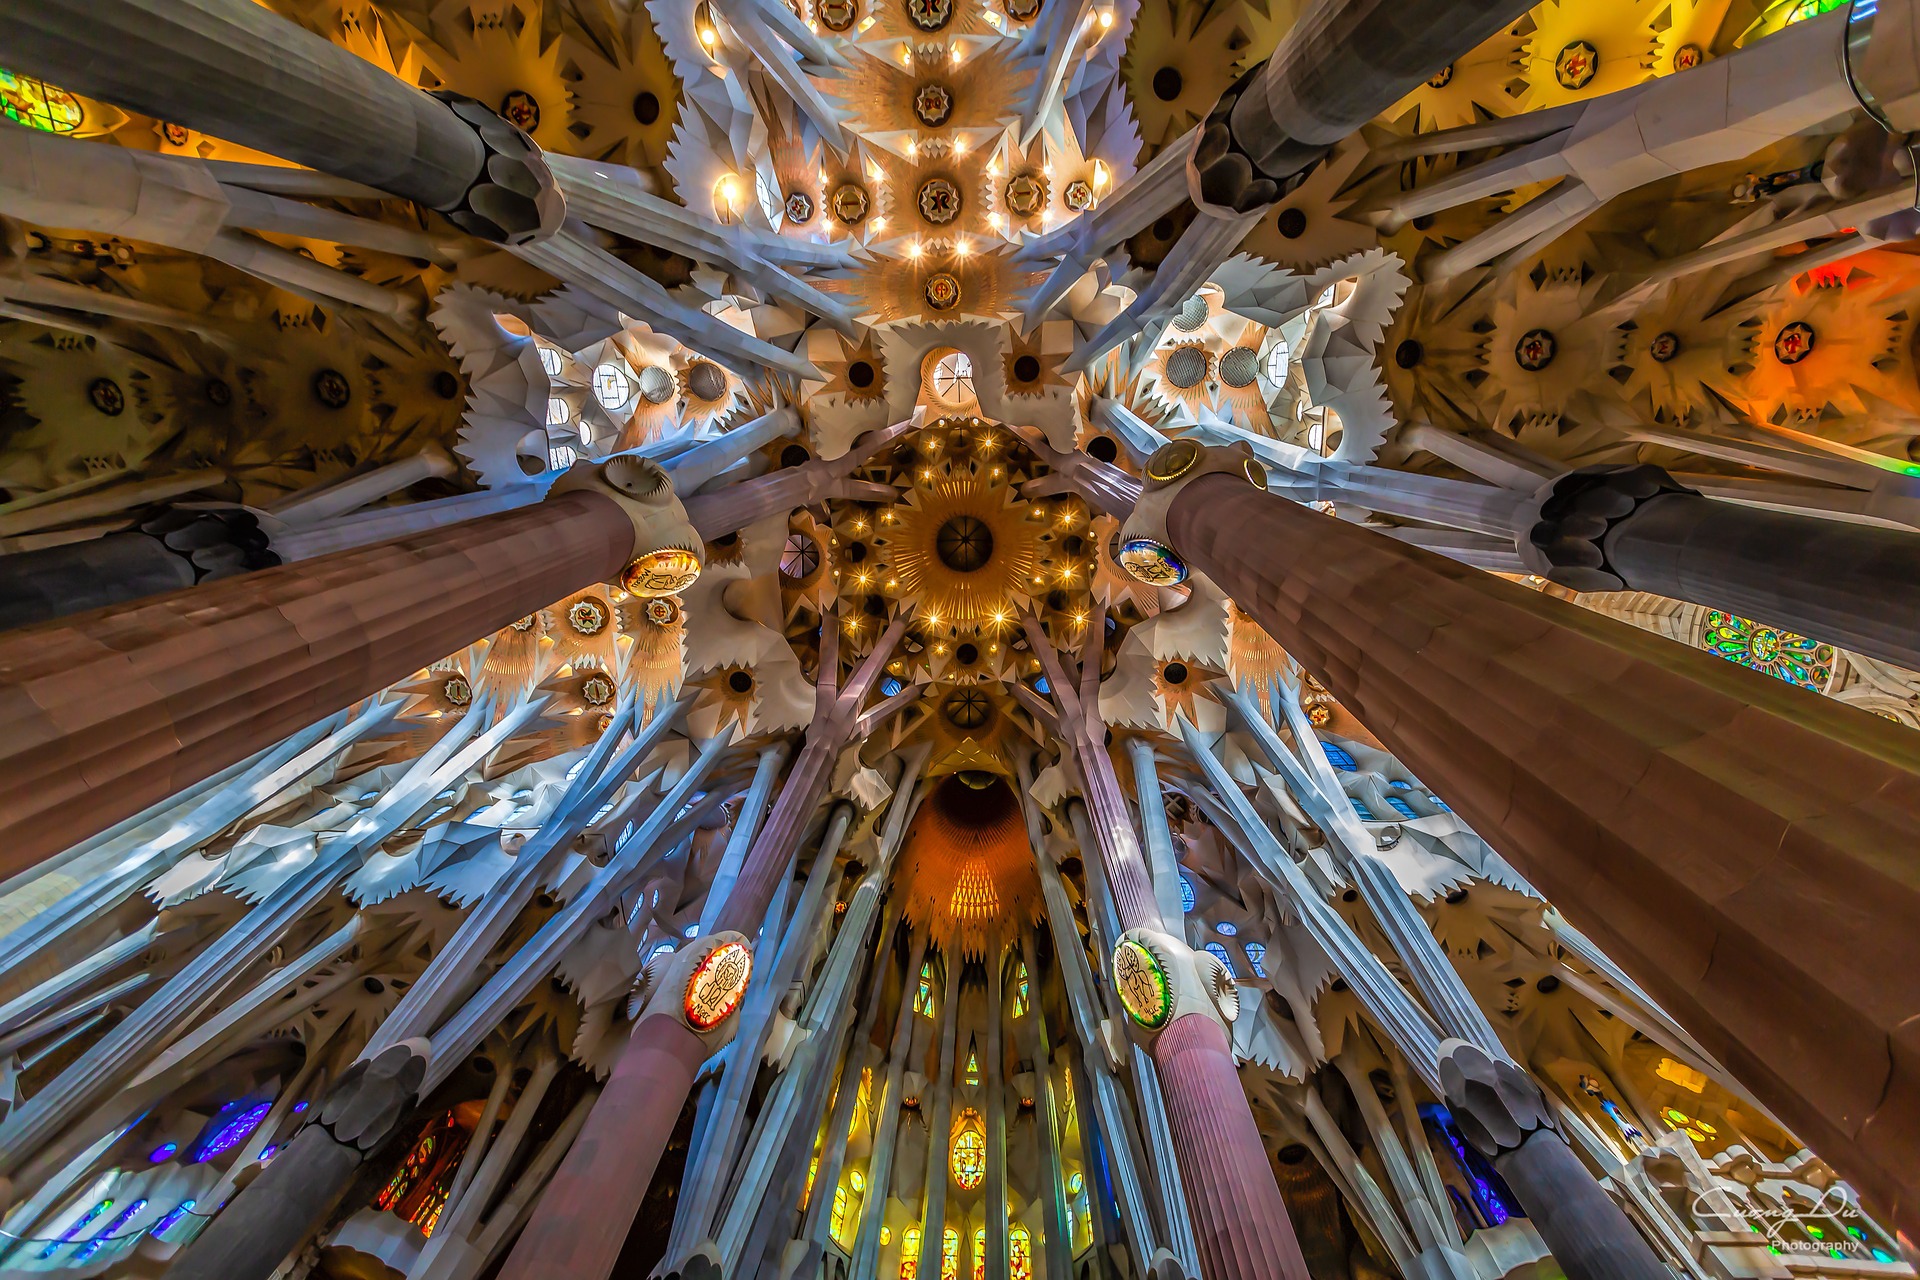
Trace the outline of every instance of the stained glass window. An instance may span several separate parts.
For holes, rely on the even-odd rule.
[[[1023,1226],[1016,1224],[1009,1229],[1009,1268],[1011,1280],[1032,1280],[1032,1256],[1030,1232]]]
[[[194,1209],[196,1201],[191,1198],[181,1202],[158,1219],[149,1232],[150,1236],[161,1237]]]
[[[1013,1003],[1012,1016],[1018,1018],[1025,1016],[1030,1007],[1029,978],[1024,963],[1020,963],[1017,972],[1015,995]]]
[[[1817,642],[1799,634],[1774,628],[1721,611],[1711,610],[1706,614],[1703,647],[1723,658],[1806,688],[1823,692],[1832,677],[1836,654],[1831,645]]]
[[[966,1083],[971,1086],[978,1086],[981,1076],[977,1052],[975,1048],[970,1045],[968,1058],[965,1069],[965,1075]]]
[[[984,1280],[985,1268],[985,1229],[983,1225],[975,1229],[973,1241],[972,1275],[974,1280]]]
[[[1196,897],[1194,888],[1189,878],[1183,874],[1179,877],[1182,907],[1184,912],[1190,912],[1194,910],[1196,903]]]
[[[43,131],[64,134],[73,133],[84,121],[84,111],[79,101],[72,94],[34,78],[0,70],[0,112],[18,124]]]
[[[979,1112],[967,1107],[960,1115],[955,1123],[951,1144],[950,1156],[954,1179],[963,1190],[974,1190],[984,1183],[986,1171],[986,1147],[983,1121]]]
[[[908,1226],[903,1233],[899,1269],[899,1280],[917,1280],[922,1238],[921,1229],[916,1226]]]
[[[1267,949],[1264,944],[1257,942],[1246,942],[1243,947],[1251,970],[1255,977],[1264,978],[1268,976],[1264,968],[1264,958]]]
[[[834,1240],[842,1246],[846,1248],[845,1230],[847,1221],[848,1201],[847,1189],[843,1186],[838,1186],[835,1191],[830,1222],[830,1231]]]
[[[1219,935],[1229,937],[1237,935],[1237,926],[1229,921],[1220,921],[1215,926],[1215,930]]]
[[[1352,755],[1345,749],[1335,744],[1322,742],[1322,746],[1327,759],[1338,769],[1350,772],[1357,771],[1357,763]]]
[[[111,1199],[105,1199],[96,1204],[71,1225],[54,1241],[48,1244],[38,1256],[41,1261],[49,1260],[61,1246],[71,1241],[104,1213],[111,1209],[115,1202]]]
[[[216,1158],[243,1142],[269,1113],[272,1103],[262,1101],[250,1105],[244,1102],[229,1103],[217,1114],[214,1121],[192,1153],[191,1160],[197,1164]]]
[[[1376,816],[1366,804],[1356,798],[1351,800],[1352,807],[1358,817],[1363,821],[1377,821]]]
[[[914,1009],[916,1013],[931,1018],[934,1014],[934,999],[932,993],[932,975],[930,962],[924,964],[920,973],[917,990],[914,1000]]]
[[[941,1280],[957,1280],[958,1268],[959,1236],[957,1229],[948,1226],[942,1233],[942,1257]]]
[[[1389,782],[1389,786],[1395,789],[1405,790],[1412,789],[1413,783],[1403,779],[1394,779]]]
[[[146,1208],[148,1201],[142,1197],[132,1202],[95,1235],[74,1252],[71,1261],[76,1264],[90,1259],[106,1243],[110,1240],[136,1216]]]
[[[1406,801],[1397,796],[1388,796],[1385,801],[1394,811],[1402,817],[1410,820],[1415,819],[1419,816]]]
[[[1450,807],[1436,795],[1428,792],[1428,798],[1437,808],[1443,812],[1451,812]]]
[[[1234,969],[1228,951],[1223,944],[1216,941],[1205,944],[1205,950],[1216,957],[1226,967],[1229,974],[1234,974]]]
[[[173,1142],[167,1142],[154,1149],[149,1156],[150,1161],[154,1163],[164,1162],[172,1157],[178,1151],[178,1144]]]
[[[890,698],[897,695],[903,691],[905,687],[902,681],[895,676],[887,675],[880,681],[879,690],[883,698]]]

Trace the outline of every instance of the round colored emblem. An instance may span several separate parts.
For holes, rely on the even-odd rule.
[[[186,146],[190,140],[190,133],[186,126],[171,122],[162,122],[161,127],[161,132],[164,139],[169,145],[180,147]]]
[[[1020,217],[1029,218],[1039,213],[1046,200],[1046,188],[1043,180],[1031,173],[1021,173],[1010,179],[1006,188],[1006,202],[1010,211]]]
[[[693,552],[677,548],[665,548],[651,552],[632,561],[622,573],[621,584],[630,594],[644,598],[679,594],[697,580],[701,571],[700,561]]]
[[[914,111],[919,120],[929,127],[939,127],[945,124],[951,116],[953,109],[953,97],[948,87],[935,81],[918,86],[913,102]]]
[[[870,206],[868,194],[863,186],[853,183],[846,183],[836,189],[831,198],[831,208],[836,219],[847,225],[857,224],[866,217]]]
[[[1455,74],[1454,64],[1450,62],[1427,79],[1426,83],[1430,88],[1437,89],[1443,88],[1450,84]]]
[[[1128,1015],[1143,1028],[1155,1030],[1165,1026],[1171,1018],[1173,1003],[1168,977],[1161,963],[1147,947],[1132,938],[1123,938],[1114,951],[1112,966],[1113,981]]]
[[[541,111],[537,100],[526,91],[517,89],[509,92],[502,99],[499,114],[508,121],[529,135],[538,130],[541,120]]]
[[[1516,363],[1525,371],[1539,371],[1551,364],[1557,352],[1557,343],[1554,334],[1544,329],[1534,329],[1526,332],[1515,345],[1514,352]]]
[[[1125,571],[1140,581],[1156,586],[1170,586],[1180,584],[1188,575],[1188,569],[1170,548],[1150,538],[1133,538],[1123,543],[1118,556],[1118,562]]]
[[[1699,45],[1688,43],[1680,46],[1675,52],[1673,58],[1673,66],[1676,71],[1685,71],[1699,66],[1704,61],[1704,53]]]
[[[111,417],[121,416],[125,408],[125,397],[122,388],[112,379],[103,377],[92,380],[88,388],[88,398],[93,407],[103,415]]]
[[[1170,481],[1177,478],[1192,468],[1201,456],[1201,447],[1189,438],[1172,441],[1156,450],[1146,461],[1145,471],[1148,478],[1157,481]]]
[[[918,206],[923,218],[930,224],[942,225],[952,222],[961,212],[961,197],[958,188],[950,181],[944,178],[928,179],[920,188],[918,195]]]
[[[567,612],[567,619],[570,626],[581,635],[594,635],[604,628],[608,620],[606,607],[595,599],[581,599],[570,606]]]
[[[1776,659],[1781,647],[1780,633],[1770,628],[1756,626],[1749,641],[1749,654],[1756,663],[1763,664],[1770,663]]]
[[[472,688],[465,676],[455,675],[446,679],[442,686],[442,695],[451,706],[461,707],[469,705],[472,699]]]
[[[1677,334],[1670,331],[1664,331],[1654,336],[1649,345],[1649,354],[1655,362],[1664,364],[1674,359],[1681,351],[1681,341]]]
[[[1782,364],[1793,365],[1803,361],[1812,351],[1816,343],[1816,331],[1806,322],[1794,322],[1782,327],[1774,341],[1774,351],[1777,358]]]
[[[696,967],[687,984],[683,1000],[683,1012],[689,1024],[697,1031],[713,1030],[738,1008],[743,998],[752,970],[751,951],[741,942],[729,942],[715,948]]]
[[[914,25],[924,31],[936,31],[945,27],[953,16],[953,0],[906,0],[906,12]]]
[[[1095,202],[1093,189],[1090,183],[1082,179],[1075,179],[1067,184],[1063,191],[1062,198],[1066,206],[1074,212],[1083,212],[1091,208]]]
[[[1583,39],[1565,45],[1556,57],[1554,69],[1557,82],[1564,88],[1570,90],[1579,90],[1591,83],[1597,73],[1598,53],[1593,45]]]
[[[939,311],[950,310],[959,304],[961,292],[959,281],[949,273],[937,273],[927,279],[924,288],[925,301],[933,309]]]
[[[679,620],[679,607],[670,599],[663,597],[657,597],[647,601],[644,611],[647,620],[657,626],[669,626]]]
[[[581,695],[584,701],[595,707],[604,706],[613,700],[615,693],[613,682],[604,674],[594,674],[582,682]]]
[[[795,191],[788,194],[785,201],[785,210],[787,218],[796,224],[803,224],[812,220],[815,212],[813,198],[805,192]]]

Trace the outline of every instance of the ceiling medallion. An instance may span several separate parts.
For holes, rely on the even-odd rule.
[[[1553,333],[1544,329],[1532,329],[1523,334],[1514,349],[1514,358],[1521,369],[1532,372],[1541,371],[1551,364],[1557,352],[1557,342]]]
[[[815,211],[813,198],[804,191],[795,191],[788,194],[785,201],[785,212],[788,219],[795,224],[804,224],[811,221]]]
[[[941,30],[949,23],[953,15],[953,0],[906,0],[905,8],[910,21],[921,30],[931,32]]]
[[[1673,55],[1673,68],[1677,71],[1691,70],[1699,66],[1704,60],[1704,52],[1699,45],[1688,43],[1680,46]]]
[[[1166,356],[1163,367],[1165,380],[1176,389],[1190,390],[1206,379],[1211,371],[1211,358],[1205,347],[1195,344],[1176,348]]]
[[[643,598],[680,594],[697,580],[701,571],[700,561],[694,553],[685,549],[668,547],[647,553],[630,562],[621,574],[621,586],[631,594]]]
[[[696,1031],[709,1031],[718,1026],[739,1007],[749,981],[752,967],[751,952],[742,942],[724,942],[701,960],[688,980],[683,999],[683,1011],[687,1021]]]
[[[1797,364],[1807,358],[1815,347],[1817,335],[1812,326],[1804,322],[1793,322],[1781,328],[1774,341],[1774,352],[1778,360],[1785,365]]]
[[[602,707],[611,702],[615,695],[615,685],[605,674],[594,674],[585,679],[581,686],[581,695],[584,701],[593,707]]]
[[[833,214],[842,223],[850,226],[858,223],[866,217],[870,207],[869,197],[865,188],[855,183],[846,183],[837,188],[832,195],[830,203]]]
[[[664,597],[655,597],[647,601],[643,612],[647,621],[657,626],[668,627],[679,620],[679,607],[672,599]]]
[[[1166,1026],[1174,1009],[1167,971],[1151,950],[1133,938],[1123,938],[1113,953],[1112,974],[1114,985],[1129,1016],[1142,1027],[1152,1030]]]
[[[913,107],[916,115],[922,123],[930,127],[940,127],[950,119],[953,109],[953,96],[947,86],[938,82],[931,82],[920,85],[914,96]]]
[[[1037,15],[1041,7],[1041,0],[1004,0],[1004,7],[1009,17],[1022,22],[1028,21]]]
[[[517,632],[527,632],[532,630],[538,621],[535,615],[528,615],[510,624],[510,628]]]
[[[314,375],[311,386],[316,399],[327,408],[337,410],[346,407],[351,398],[351,387],[344,374],[332,369],[322,369]]]
[[[1556,57],[1554,67],[1556,79],[1560,86],[1569,90],[1579,90],[1591,83],[1597,73],[1598,53],[1592,44],[1583,40],[1577,40],[1564,46]]]
[[[1170,547],[1149,538],[1138,537],[1124,541],[1117,559],[1119,564],[1131,577],[1154,586],[1173,586],[1183,582],[1189,574],[1187,568]]]
[[[1455,69],[1454,64],[1450,62],[1427,79],[1426,83],[1428,87],[1435,89],[1445,88],[1454,79]]]
[[[126,404],[123,390],[113,379],[102,377],[93,380],[88,386],[88,398],[93,407],[104,416],[119,417],[124,411]]]
[[[1075,179],[1067,184],[1063,192],[1063,203],[1072,211],[1078,213],[1091,209],[1095,202],[1092,185],[1083,179]]]
[[[1664,364],[1674,359],[1681,351],[1681,341],[1678,335],[1670,331],[1662,331],[1652,339],[1649,346],[1649,354],[1655,362]]]
[[[1145,471],[1148,478],[1159,482],[1166,482],[1176,479],[1192,468],[1199,461],[1202,451],[1200,445],[1190,439],[1177,439],[1163,446],[1150,455],[1145,464]]]
[[[593,635],[602,630],[608,621],[608,614],[605,606],[595,599],[581,599],[570,606],[566,615],[569,625],[581,635]]]
[[[1030,218],[1038,214],[1046,201],[1047,191],[1044,180],[1030,172],[1024,172],[1015,176],[1008,181],[1005,192],[1006,203],[1010,211],[1021,218]]]
[[[822,25],[835,32],[843,32],[851,28],[858,16],[858,7],[854,0],[818,0],[816,12]]]
[[[461,707],[469,705],[472,700],[472,689],[468,680],[462,675],[452,675],[444,681],[441,689],[442,695],[451,706]]]
[[[929,224],[942,225],[952,222],[961,212],[961,197],[958,188],[950,181],[944,178],[931,178],[922,185],[918,194],[918,205],[922,216]]]
[[[926,302],[934,311],[952,310],[960,301],[961,291],[959,282],[952,274],[942,272],[930,276],[925,283],[923,292]]]
[[[526,133],[531,134],[538,130],[541,120],[541,110],[536,99],[526,91],[515,89],[507,93],[502,99],[499,112],[502,117]]]

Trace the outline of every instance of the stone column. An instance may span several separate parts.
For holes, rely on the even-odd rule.
[[[1033,990],[1028,1015],[1020,1025],[1021,1039],[1033,1073],[1036,1126],[1041,1155],[1040,1168],[1042,1208],[1045,1216],[1044,1256],[1046,1280],[1064,1280],[1072,1274],[1071,1211],[1065,1199],[1061,1159],[1061,1139],[1058,1108],[1053,1085],[1051,1053],[1043,1012],[1033,975],[1037,973],[1038,956],[1031,933],[1022,937],[1023,952]],[[1003,1242],[1006,1223],[1000,1223]]]
[[[249,0],[60,0],[0,9],[0,41],[12,68],[81,94],[180,124],[441,210],[464,229],[488,239],[513,243],[553,233],[564,219],[564,204],[537,146],[490,108],[461,97],[426,93]]]
[[[1204,572],[1381,738],[1384,744],[1656,998],[1790,1128],[1911,1234],[1920,1228],[1920,1071],[1909,1045],[1920,1010],[1920,972],[1912,963],[1910,921],[1920,914],[1920,869],[1887,853],[1920,842],[1920,740],[1894,724],[1267,494],[1246,481],[1244,454],[1174,443],[1163,459],[1123,535],[1123,556],[1162,581],[1190,566]]]
[[[1134,776],[1136,800],[1146,841],[1146,852],[1155,896],[1162,918],[1170,922],[1183,922],[1184,916],[1177,859],[1157,771],[1153,744],[1143,737],[1133,736],[1127,739],[1126,745]]]
[[[1197,203],[1242,213],[1272,203],[1292,189],[1330,148],[1528,10],[1527,0],[1447,0],[1409,10],[1388,0],[1314,0],[1272,55],[1224,93],[1204,123],[1189,169],[1188,181]]]
[[[880,1254],[879,1236],[884,1221],[887,1202],[892,1198],[893,1168],[901,1109],[900,1101],[913,1027],[913,998],[928,942],[924,932],[914,935],[889,1048],[885,1084],[878,1097],[874,1114],[877,1118],[867,1179],[867,1191],[853,1248],[850,1276],[869,1276],[876,1270]]]
[[[960,956],[949,951],[941,956],[945,978],[939,1015],[940,1029],[937,1074],[931,1082],[932,1097],[924,1101],[928,1124],[928,1143],[923,1198],[920,1276],[940,1277],[950,1168],[953,1082],[957,1043],[957,1002],[961,964]],[[909,974],[910,987],[918,975]]]
[[[1011,955],[996,942],[988,962],[987,1055],[983,1077],[986,1087],[986,1141],[987,1169],[985,1223],[985,1280],[1007,1280],[1009,1273],[1006,1100],[1004,1021],[1006,1017],[1004,969]],[[1029,986],[1034,987],[1030,970]]]
[[[0,876],[28,867],[210,775],[591,582],[619,579],[656,514],[679,512],[677,502],[650,515],[606,487],[561,494],[542,504],[0,635]]]
[[[1638,590],[1728,611],[1906,667],[1920,669],[1920,532],[1839,521],[1715,500],[1685,488],[1657,466],[1589,467],[1556,478],[1540,490],[1520,517],[1516,541],[1522,560],[1537,574],[1581,591]]]

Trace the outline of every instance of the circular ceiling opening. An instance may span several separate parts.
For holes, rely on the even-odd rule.
[[[1154,73],[1151,84],[1156,97],[1163,101],[1172,101],[1179,97],[1184,86],[1183,74],[1176,68],[1171,66],[1163,66]]]
[[[1086,452],[1096,460],[1107,463],[1113,463],[1118,457],[1118,443],[1112,438],[1103,434],[1094,436],[1087,442]]]
[[[979,652],[976,646],[970,643],[963,643],[955,651],[956,660],[963,665],[971,665],[979,660]]]
[[[977,729],[986,723],[992,713],[989,701],[984,693],[973,689],[964,689],[950,696],[943,706],[943,713],[952,724],[964,730]]]
[[[992,556],[994,541],[991,531],[981,519],[969,515],[961,515],[948,519],[936,533],[936,553],[943,565],[957,573],[972,573],[984,567]]]

